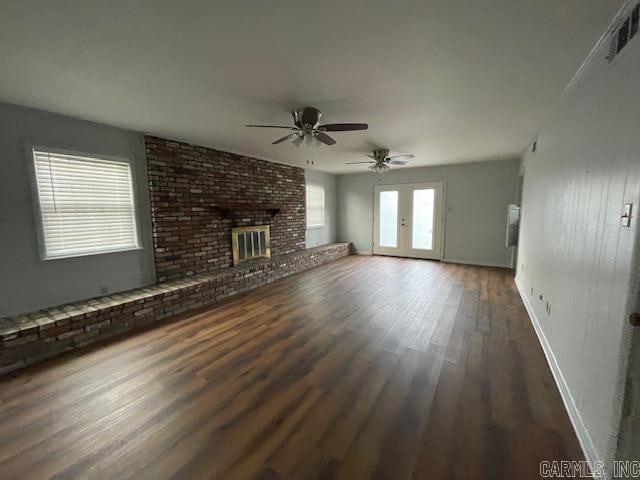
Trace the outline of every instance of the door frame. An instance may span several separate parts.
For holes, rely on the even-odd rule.
[[[372,254],[377,255],[395,256],[411,258],[420,258],[444,261],[444,255],[446,212],[446,181],[442,179],[419,182],[414,182],[387,184],[379,184],[373,186],[373,210],[372,233]],[[430,187],[436,184],[436,206],[439,200],[440,209],[435,209],[434,215],[440,218],[434,218],[434,226],[439,225],[439,229],[434,229],[439,233],[438,237],[434,236],[434,249],[426,252],[433,252],[433,254],[415,255],[416,251],[410,248],[411,238],[405,238],[405,242],[409,242],[406,249],[401,248],[400,221],[400,211],[402,199],[399,193],[398,203],[398,221],[397,225],[398,233],[398,247],[394,248],[386,247],[376,247],[378,240],[377,217],[379,206],[379,197],[378,193],[382,191],[392,191],[399,190],[403,188],[413,188]],[[413,216],[413,210],[412,199],[406,199],[409,203],[409,215]],[[408,254],[410,250],[413,250],[413,255]]]

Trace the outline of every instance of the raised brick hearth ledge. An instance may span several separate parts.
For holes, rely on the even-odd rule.
[[[265,260],[254,261],[235,267],[223,268],[204,274],[200,274],[147,287],[30,313],[0,319],[0,374],[8,372],[87,345],[91,343],[183,313],[201,308],[238,293],[250,290],[282,278],[349,255],[350,248],[348,243],[336,243],[282,255]]]

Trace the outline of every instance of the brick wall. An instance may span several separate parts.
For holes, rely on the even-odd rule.
[[[156,273],[158,282],[210,271],[217,268],[232,266],[230,229],[234,226],[270,224],[271,228],[271,249],[274,256],[305,249],[305,176],[302,168],[277,164],[254,158],[149,136],[145,139],[147,156],[154,239]],[[239,218],[234,221],[224,218],[221,212],[212,206],[234,205],[240,203],[280,207],[280,213],[274,217],[260,209],[243,209]]]

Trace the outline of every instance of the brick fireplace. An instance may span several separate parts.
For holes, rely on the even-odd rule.
[[[305,178],[303,169],[184,143],[148,136],[145,139],[147,155],[157,280],[162,281],[208,272],[213,269],[232,266],[231,228],[258,225],[270,225],[271,254],[275,256],[305,250]]]

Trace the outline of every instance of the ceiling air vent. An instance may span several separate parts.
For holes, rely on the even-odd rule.
[[[635,37],[638,32],[640,16],[640,5],[636,5],[628,16],[624,17],[618,27],[614,31],[611,42],[610,51],[608,58],[610,62],[621,52],[631,39]]]

